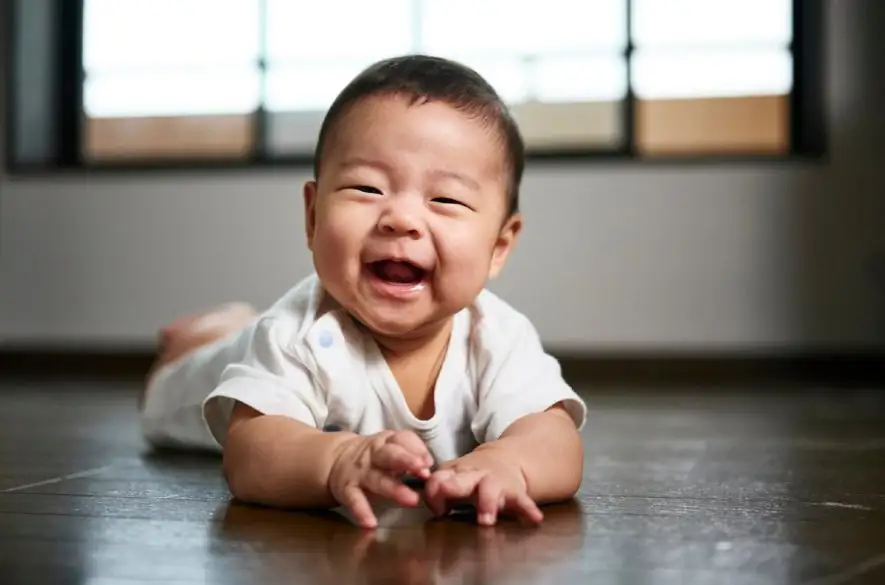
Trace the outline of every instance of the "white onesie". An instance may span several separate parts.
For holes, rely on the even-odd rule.
[[[218,450],[224,444],[228,419],[235,401],[240,401],[265,414],[285,415],[322,430],[334,428],[366,435],[386,430],[413,430],[425,441],[437,464],[468,453],[478,444],[497,439],[516,419],[563,402],[578,429],[584,426],[587,406],[562,378],[559,363],[543,350],[537,332],[528,319],[489,291],[483,291],[472,306],[456,314],[450,343],[434,390],[435,414],[428,420],[417,419],[410,411],[401,392],[376,343],[325,293],[315,274],[304,280],[241,332],[207,346],[159,370],[148,389],[142,420],[144,435],[151,443]]]

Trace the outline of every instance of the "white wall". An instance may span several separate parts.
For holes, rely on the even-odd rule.
[[[493,288],[532,317],[549,346],[571,350],[696,350],[881,346],[885,340],[885,289],[875,287],[874,271],[885,272],[883,199],[885,195],[885,84],[885,46],[871,24],[885,16],[882,0],[831,0],[829,10],[829,107],[831,151],[828,161],[713,165],[608,163],[530,165],[524,190],[527,230],[512,264]],[[303,246],[300,184],[308,176],[304,169],[289,171],[38,177],[6,177],[0,184],[0,343],[150,343],[157,326],[172,316],[232,298],[267,304],[311,268]]]

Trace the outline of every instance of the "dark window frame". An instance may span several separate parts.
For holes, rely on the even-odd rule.
[[[52,37],[46,41],[53,44],[52,83],[56,89],[53,95],[52,121],[54,149],[47,162],[25,163],[17,161],[16,127],[13,122],[20,113],[14,80],[18,78],[17,36],[26,33],[15,26],[17,1],[7,2],[5,41],[5,164],[7,172],[14,174],[109,171],[120,172],[192,170],[254,169],[264,167],[304,168],[310,165],[313,157],[307,154],[269,156],[266,152],[267,113],[261,106],[255,113],[256,146],[249,158],[216,160],[194,159],[86,163],[82,156],[82,103],[84,75],[82,65],[84,0],[44,0],[53,8],[55,17]],[[642,156],[636,152],[635,116],[636,100],[629,78],[634,46],[632,39],[632,0],[624,0],[627,4],[627,45],[625,51],[628,79],[627,94],[622,103],[622,131],[627,143],[616,149],[587,148],[527,150],[528,161],[573,162],[629,162],[643,164],[786,162],[798,160],[819,160],[826,155],[826,147],[823,56],[825,47],[824,0],[793,0],[793,40],[789,47],[793,57],[793,87],[789,95],[789,150],[784,155],[736,155]],[[267,66],[263,54],[257,64],[263,71]]]

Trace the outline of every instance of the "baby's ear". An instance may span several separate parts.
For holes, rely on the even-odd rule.
[[[522,218],[520,213],[513,213],[503,225],[496,240],[491,261],[489,277],[494,279],[498,275],[505,265],[510,253],[515,246],[522,229]]]
[[[317,182],[314,180],[310,180],[304,183],[303,193],[305,220],[305,230],[307,241],[308,249],[313,250],[313,240],[315,231],[316,215],[315,207],[317,194]]]

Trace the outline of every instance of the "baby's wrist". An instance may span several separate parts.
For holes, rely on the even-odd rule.
[[[513,450],[508,448],[506,443],[495,441],[481,445],[475,449],[471,455],[475,455],[481,461],[480,466],[499,470],[505,468],[508,475],[512,475],[514,480],[518,481],[521,487],[524,491],[528,492],[529,488],[529,483],[519,456]]]
[[[327,436],[329,441],[327,454],[324,458],[326,462],[325,466],[325,475],[327,487],[331,485],[335,475],[342,463],[346,463],[352,452],[364,438],[358,434],[347,432],[335,432]]]

